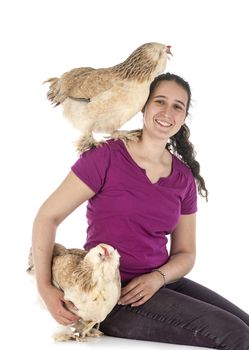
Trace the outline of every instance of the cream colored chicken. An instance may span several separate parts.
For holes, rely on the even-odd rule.
[[[119,268],[119,261],[120,257],[117,251],[112,246],[102,243],[93,248],[89,252],[79,249],[67,249],[63,246],[56,243],[54,249],[52,263],[52,272],[53,284],[64,292],[64,299],[72,302],[78,310],[73,309],[69,310],[80,316],[80,320],[76,323],[70,326],[60,326],[60,331],[55,334],[54,338],[58,341],[75,340],[80,341],[84,340],[86,336],[98,336],[102,333],[98,329],[94,327],[104,320],[116,304],[120,296],[121,286]],[[27,271],[35,276],[32,257],[32,253],[30,251],[29,260],[29,267]]]
[[[146,43],[138,48],[123,62],[112,67],[95,69],[90,67],[85,67],[73,69],[65,73],[59,78],[51,78],[46,81],[51,84],[47,95],[49,100],[56,105],[62,104],[65,117],[73,124],[73,126],[81,131],[82,135],[77,147],[79,152],[82,152],[96,144],[92,132],[112,134],[116,130],[117,130],[140,111],[143,107],[148,97],[150,84],[154,78],[165,70],[168,54],[171,54],[170,47],[160,43]]]

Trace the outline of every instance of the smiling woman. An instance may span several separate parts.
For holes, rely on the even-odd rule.
[[[88,229],[85,249],[89,250],[98,244],[104,242],[116,248],[121,256],[120,269],[123,288],[119,302],[99,327],[105,334],[118,337],[187,345],[201,346],[219,349],[231,349],[248,350],[249,336],[249,315],[213,291],[184,277],[192,268],[195,262],[196,248],[195,232],[196,228],[197,192],[206,199],[208,194],[204,180],[200,174],[200,166],[195,157],[194,147],[189,140],[190,132],[185,122],[188,113],[191,97],[190,85],[177,75],[167,73],[157,77],[151,85],[149,97],[143,109],[144,117],[144,128],[137,132],[138,137],[136,141],[127,138],[126,141],[111,139],[101,146],[82,153],[63,182],[41,207],[34,223],[33,236],[33,250],[39,290],[52,315],[62,324],[71,324],[74,315],[64,308],[60,293],[54,289],[52,294],[50,262],[57,226],[83,202],[88,201],[87,210]],[[167,246],[169,234],[171,238],[170,250]]]
[[[186,110],[187,106],[188,96],[184,88],[180,86],[174,81],[163,81],[151,95],[144,109],[144,132],[152,133],[158,131],[158,138],[162,137],[165,141],[165,137],[169,138],[170,137],[176,134],[184,123],[186,116]]]

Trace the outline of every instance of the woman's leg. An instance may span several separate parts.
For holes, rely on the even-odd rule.
[[[249,326],[249,315],[238,307],[220,295],[213,291],[193,281],[186,278],[183,278],[178,281],[167,286],[169,288],[194,298],[205,302],[218,307],[229,312],[238,317],[243,321]]]
[[[121,306],[118,304],[101,324],[100,328],[105,334],[118,337],[162,342],[176,344],[208,347],[211,348],[231,350],[249,350],[249,328],[245,322],[233,314],[207,302],[182,293],[179,289],[184,287],[184,291],[190,293],[190,283],[183,286],[183,280],[177,282],[159,290],[153,297],[144,304],[139,307]]]

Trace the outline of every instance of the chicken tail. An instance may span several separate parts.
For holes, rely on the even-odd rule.
[[[47,95],[48,100],[50,100],[52,104],[56,107],[57,106],[64,101],[65,97],[64,96],[62,97],[60,93],[60,79],[55,77],[53,77],[43,82],[43,84],[48,83],[50,84],[49,89]]]
[[[26,271],[28,274],[33,275],[34,273],[34,267],[32,255],[32,247],[31,247],[29,252],[28,261],[28,267]]]
[[[58,243],[55,243],[53,251],[53,257],[58,256],[59,256],[63,255],[68,254],[68,249],[66,248],[62,245]]]
[[[48,83],[53,84],[51,83],[57,82],[58,78],[56,77],[52,77],[54,78],[50,78],[43,82],[43,84]]]

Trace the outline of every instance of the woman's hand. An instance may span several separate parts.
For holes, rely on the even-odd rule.
[[[161,275],[156,272],[152,272],[147,274],[142,275],[133,279],[122,289],[121,293],[121,297],[118,304],[123,305],[131,304],[132,307],[139,306],[143,304],[147,301],[163,286],[164,282]]]
[[[71,324],[75,322],[79,319],[79,317],[67,309],[76,310],[77,310],[74,305],[74,304],[69,301],[64,300],[64,293],[55,287],[51,285],[47,286],[40,291],[40,294],[47,307],[48,310],[56,321],[61,324],[63,325],[67,325]]]

